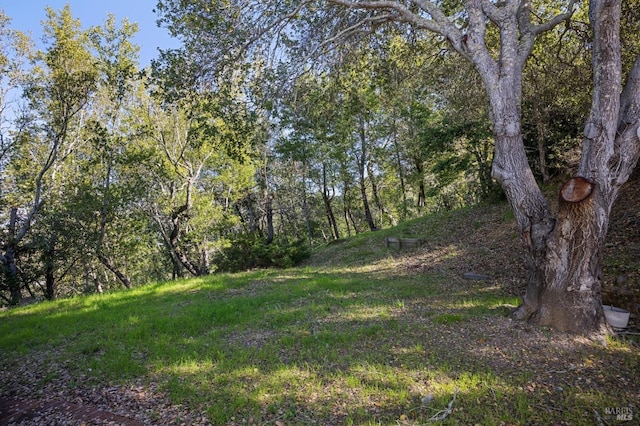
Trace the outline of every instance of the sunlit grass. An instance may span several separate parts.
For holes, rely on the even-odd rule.
[[[614,355],[622,377],[632,385],[638,362],[637,348],[628,342],[610,339],[606,350],[588,341],[573,345],[588,354],[583,356],[553,345],[550,331],[542,354],[522,352],[516,344],[504,349],[505,341],[491,340],[496,333],[507,332],[505,339],[520,340],[524,336],[509,323],[508,315],[519,299],[504,295],[495,283],[466,281],[445,266],[457,261],[466,249],[444,240],[445,224],[458,219],[454,214],[443,214],[432,223],[413,221],[401,229],[360,235],[350,243],[329,248],[344,251],[342,260],[282,271],[254,271],[147,285],[129,291],[74,298],[0,312],[0,362],[7,371],[26,360],[41,371],[42,384],[60,380],[60,372],[49,367],[65,363],[71,378],[88,377],[91,383],[108,386],[133,380],[157,383],[173,403],[206,413],[213,424],[288,424],[421,425],[446,408],[456,395],[453,411],[442,424],[593,424],[593,410],[627,403],[631,390],[612,393],[589,389],[587,378],[596,382],[605,369],[597,356]],[[427,236],[433,247],[422,255],[433,268],[417,273],[402,269],[403,256],[385,248],[382,239],[393,232],[405,236]],[[544,360],[553,353],[559,365],[543,365],[533,372],[534,357]],[[574,370],[561,363],[572,363]],[[524,335],[540,333],[534,329]]]
[[[96,382],[124,381],[142,377],[159,382],[173,402],[206,411],[214,424],[275,421],[297,424],[323,419],[324,424],[422,424],[456,398],[455,424],[528,420],[534,418],[543,423],[554,418],[554,409],[540,410],[525,389],[532,376],[508,377],[448,350],[447,346],[434,346],[433,337],[476,318],[505,316],[502,308],[518,301],[489,291],[459,297],[456,292],[442,293],[431,277],[370,278],[366,273],[329,273],[309,269],[214,276],[203,279],[150,285],[133,291],[80,298],[0,313],[0,345],[6,361],[13,359],[11,354],[28,354],[46,347],[53,350],[51,358],[75,358],[72,374],[89,375]],[[563,395],[564,401],[584,406],[616,403],[610,396],[582,390]],[[43,374],[43,382],[57,379],[57,373]],[[624,343],[612,343],[612,348],[622,351],[628,350]],[[574,419],[582,419],[583,411],[573,410]],[[489,347],[479,356],[492,356]],[[586,359],[581,367],[590,368]]]

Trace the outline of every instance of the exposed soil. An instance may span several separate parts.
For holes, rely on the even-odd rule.
[[[0,397],[0,426],[19,425],[47,426],[104,425],[123,425],[132,426],[155,425],[210,425],[204,413],[194,413],[179,405],[171,404],[167,397],[153,384],[132,383],[126,386],[106,386],[89,382],[81,377],[72,379],[66,372],[67,366],[45,366],[45,356],[37,355],[27,358],[19,371],[7,372],[3,375],[4,389],[12,388],[12,395]],[[43,385],[40,371],[48,371],[48,374],[57,377]]]
[[[98,409],[94,406],[87,406],[82,404],[74,403],[61,399],[55,399],[47,402],[21,399],[17,400],[10,400],[0,400],[0,413],[2,413],[2,418],[0,424],[19,424],[25,422],[33,422],[41,424],[61,424],[69,422],[85,423],[89,422],[97,424],[117,424],[135,426],[143,426],[142,422]]]

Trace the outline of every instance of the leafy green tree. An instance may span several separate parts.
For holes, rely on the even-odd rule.
[[[0,113],[0,170],[3,170],[16,140],[19,136],[20,127],[16,128],[16,120],[20,114],[19,102],[19,91],[26,77],[26,65],[33,48],[31,41],[26,35],[9,27],[10,19],[0,9]]]
[[[0,245],[3,249],[0,253],[0,265],[2,269],[0,276],[0,295],[7,302],[16,303],[20,296],[18,289],[19,285],[17,281],[18,271],[15,262],[15,239],[17,231],[17,210],[12,209],[10,203],[10,196],[12,183],[8,176],[8,165],[17,148],[17,144],[20,139],[26,124],[19,119],[22,115],[19,93],[28,73],[26,66],[33,47],[28,37],[22,33],[10,28],[10,20],[0,9],[0,220],[9,225],[3,227],[0,231]],[[4,247],[12,246],[8,251]]]
[[[147,179],[153,183],[145,202],[147,212],[152,219],[173,263],[175,275],[181,275],[184,270],[196,277],[211,272],[210,255],[220,241],[225,230],[235,226],[237,218],[231,207],[246,191],[251,184],[254,169],[248,156],[241,154],[250,150],[251,134],[250,123],[242,118],[243,110],[237,105],[231,105],[228,99],[217,97],[215,93],[195,95],[189,102],[164,106],[150,98],[146,106],[143,127],[154,154],[155,165],[150,168]]]
[[[576,1],[562,2],[560,9],[522,0],[495,1],[481,0],[447,3],[432,1],[413,2],[377,0],[363,2],[348,0],[273,2],[213,2],[204,7],[197,1],[162,0],[158,8],[162,20],[175,32],[185,37],[186,49],[202,53],[203,64],[213,64],[214,72],[229,59],[247,57],[257,51],[272,51],[275,57],[309,59],[345,42],[345,38],[362,39],[376,33],[382,25],[401,26],[410,34],[434,33],[447,42],[449,47],[471,63],[479,76],[486,93],[494,143],[492,174],[504,191],[512,207],[527,252],[530,275],[528,290],[516,317],[574,332],[598,331],[604,323],[600,294],[600,262],[610,211],[621,185],[626,182],[640,155],[637,106],[640,96],[639,61],[635,55],[623,90],[620,29],[621,1],[590,0],[589,13],[593,35],[593,99],[584,132],[583,147],[576,179],[566,183],[564,197],[568,202],[556,216],[536,180],[525,149],[522,129],[523,70],[538,37],[566,21],[573,15]],[[570,192],[584,188],[585,199]]]
[[[336,187],[339,177],[336,165],[342,161],[339,157],[344,156],[344,151],[340,149],[342,140],[341,134],[336,126],[339,110],[335,108],[336,103],[336,84],[330,75],[314,75],[310,74],[299,79],[288,96],[283,99],[280,115],[284,133],[277,147],[278,152],[290,161],[301,163],[304,171],[303,182],[309,179],[314,187],[319,188],[329,232],[333,239],[339,239],[341,234],[335,211]],[[307,224],[312,219],[307,216]]]
[[[80,23],[73,18],[68,6],[58,13],[48,7],[47,11],[48,19],[45,23],[45,41],[48,45],[47,50],[36,55],[34,66],[24,91],[31,113],[25,120],[25,130],[21,133],[16,150],[8,166],[9,174],[13,180],[9,183],[14,189],[10,202],[11,210],[7,241],[3,249],[2,262],[10,291],[12,304],[20,300],[21,286],[17,273],[16,260],[24,240],[33,226],[37,224],[38,216],[45,203],[54,203],[55,186],[58,173],[66,159],[71,155],[81,141],[78,136],[82,125],[83,117],[80,113],[86,105],[95,89],[97,72],[93,58],[89,50],[87,35],[80,28]]]
[[[394,22],[403,21],[415,28],[425,29],[446,37],[452,47],[473,64],[481,77],[487,93],[495,143],[492,173],[504,190],[512,206],[525,244],[529,249],[532,277],[523,303],[516,317],[574,332],[598,331],[604,322],[600,296],[600,260],[608,222],[608,215],[621,184],[627,180],[638,159],[638,116],[633,114],[640,97],[636,76],[640,69],[640,60],[636,60],[626,87],[623,91],[620,46],[620,2],[590,1],[590,15],[593,32],[594,95],[584,134],[583,149],[577,178],[568,182],[562,193],[565,201],[558,216],[554,217],[547,201],[535,180],[524,149],[521,124],[522,70],[533,48],[535,37],[553,28],[573,14],[574,2],[568,2],[566,12],[544,16],[541,9],[533,15],[530,2],[510,1],[495,4],[487,1],[467,1],[451,20],[447,15],[448,10],[433,2],[421,2],[415,11],[408,8],[402,3],[375,1],[365,3],[338,0],[334,2],[352,10],[365,12],[368,18],[358,21],[366,26],[376,19]],[[491,50],[492,44],[487,43],[494,30],[501,36],[497,54]],[[606,93],[622,93],[621,97],[611,96]],[[461,27],[455,18],[462,17]]]
[[[107,269],[127,288],[131,287],[131,277],[120,267],[135,253],[141,251],[137,245],[129,246],[131,238],[127,233],[127,228],[136,228],[131,221],[135,216],[131,206],[146,187],[131,175],[130,170],[139,159],[131,145],[134,140],[131,116],[136,110],[134,93],[140,83],[138,79],[138,47],[132,44],[131,40],[137,31],[137,25],[124,20],[118,28],[114,16],[110,15],[101,27],[91,28],[90,38],[97,57],[99,77],[97,91],[91,106],[92,125],[87,129],[90,134],[83,158],[88,161],[82,177],[93,176],[85,188],[93,205],[88,219],[96,222],[85,225],[93,231],[93,253],[100,263]],[[115,229],[121,231],[114,234]]]

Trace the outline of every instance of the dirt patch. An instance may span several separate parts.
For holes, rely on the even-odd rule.
[[[93,406],[88,406],[59,399],[55,399],[47,402],[22,399],[16,400],[0,399],[0,426],[28,424],[49,425],[80,424],[141,426],[145,423],[127,417],[116,415],[112,413],[98,409]]]
[[[106,385],[84,375],[72,376],[69,372],[71,365],[52,364],[47,361],[46,354],[38,354],[26,356],[18,368],[3,371],[3,379],[0,385],[0,426],[19,425],[23,426],[106,425],[128,425],[132,426],[153,425],[210,425],[206,415],[179,405],[173,404],[165,394],[160,391],[158,383],[137,381],[121,385]]]

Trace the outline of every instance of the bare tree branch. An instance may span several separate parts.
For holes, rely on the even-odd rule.
[[[621,95],[620,106],[620,123],[626,125],[636,123],[640,120],[640,54],[639,54],[630,72],[624,89]]]
[[[331,0],[328,2],[352,9],[365,10],[387,10],[396,12],[398,15],[395,21],[404,22],[414,25],[414,26],[444,35],[448,32],[446,22],[449,22],[444,14],[434,5],[428,1],[416,1],[420,8],[428,13],[433,19],[427,19],[415,13],[399,2],[386,0],[372,1]]]
[[[505,21],[509,16],[513,14],[512,7],[513,9],[513,0],[509,6],[506,2],[499,6],[489,0],[481,0],[481,6],[484,13],[492,22],[499,26],[503,25]]]
[[[570,19],[574,12],[576,0],[570,0],[565,13],[557,15],[546,22],[537,26],[533,27],[533,31],[536,35],[550,30],[562,22]]]

